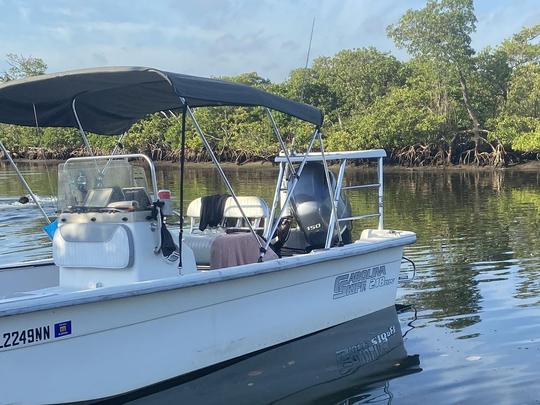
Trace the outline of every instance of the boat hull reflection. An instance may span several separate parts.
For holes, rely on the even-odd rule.
[[[407,355],[395,306],[387,308],[308,336],[263,351],[249,357],[230,362],[221,368],[214,367],[187,377],[162,383],[132,393],[120,398],[133,404],[187,403],[220,404],[291,403],[298,404],[318,402],[325,403],[336,403],[352,399],[379,397],[381,394],[390,396],[387,380],[420,371],[418,355]]]

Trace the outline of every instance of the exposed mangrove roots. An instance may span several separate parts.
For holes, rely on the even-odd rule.
[[[464,140],[458,137],[452,143],[430,144],[416,144],[404,147],[391,148],[387,150],[390,163],[408,167],[441,166],[461,165],[503,167],[515,163],[532,160],[540,160],[540,153],[518,153],[506,150],[501,143],[487,141],[475,142],[469,138]],[[22,147],[9,151],[14,159],[42,160],[65,160],[71,157],[87,156],[88,152],[83,147],[71,148],[67,147],[55,149],[32,147]],[[240,165],[251,162],[272,161],[275,155],[269,152],[256,154],[224,148],[217,153],[219,161],[233,163]],[[161,145],[149,145],[141,150],[124,149],[119,153],[143,153],[156,161],[179,161],[180,155],[179,150],[170,148],[166,143]],[[197,163],[210,162],[210,155],[203,149],[186,149],[186,161]],[[111,150],[102,150],[96,147],[93,152],[97,154],[109,154]],[[0,151],[0,159],[5,158]]]

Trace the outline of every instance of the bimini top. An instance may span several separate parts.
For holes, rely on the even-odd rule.
[[[208,106],[262,106],[285,113],[316,125],[322,125],[323,116],[321,111],[311,106],[286,99],[246,85],[225,81],[167,72],[155,69],[142,67],[108,67],[79,70],[45,75],[0,84],[0,122],[10,124],[29,126],[35,126],[34,106],[39,127],[79,127],[73,111],[73,102],[82,126],[85,130],[100,134],[119,134],[128,130],[132,124],[150,113],[179,109],[183,106],[181,98],[191,107]]]

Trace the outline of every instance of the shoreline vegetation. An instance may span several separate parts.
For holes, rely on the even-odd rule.
[[[529,172],[540,172],[540,160],[536,159],[532,160],[523,160],[518,163],[504,166],[483,166],[467,164],[445,165],[404,166],[394,161],[389,156],[385,160],[385,172],[421,171],[430,172],[428,171],[473,172],[508,171]],[[256,160],[240,163],[225,161],[219,162],[224,169],[254,170],[273,168],[277,170],[278,166],[273,161],[273,159],[266,160]],[[62,163],[68,159],[50,158],[52,159],[34,158],[18,158],[13,159],[17,164],[38,165],[52,165]],[[186,161],[186,168],[207,169],[214,169],[215,165],[209,160],[205,161]],[[376,170],[375,162],[361,161],[350,168],[353,170],[357,169],[363,169]],[[157,166],[175,166],[179,165],[179,160],[155,160]],[[11,164],[6,160],[1,160],[2,154],[0,151],[0,166],[8,167]],[[340,166],[329,161],[329,166],[333,168],[337,168]],[[83,154],[74,156],[88,156]]]
[[[316,58],[308,69],[294,69],[284,82],[274,83],[253,72],[223,79],[242,83],[320,108],[326,116],[322,131],[326,151],[382,148],[387,151],[389,165],[419,168],[424,167],[464,168],[469,167],[539,167],[530,161],[540,161],[540,24],[524,28],[497,46],[475,51],[471,46],[471,36],[476,29],[473,0],[428,0],[424,8],[408,11],[394,24],[387,27],[387,33],[397,46],[407,51],[409,59],[404,61],[372,47],[342,50],[333,56]],[[220,161],[240,165],[271,160],[278,152],[278,145],[264,110],[260,108],[215,107],[195,109],[195,114]],[[26,128],[0,124],[0,138],[15,159],[39,160],[43,159],[64,160],[70,157],[88,155],[77,130],[57,128]],[[133,125],[122,142],[122,151],[126,153],[144,153],[158,161],[179,161],[180,123],[177,112],[167,111],[151,115]],[[312,131],[311,126],[276,112],[274,117],[289,147],[299,152],[304,151]],[[47,71],[46,62],[39,58],[8,54],[9,69],[0,76],[0,81],[8,81],[43,74]],[[188,121],[186,140],[186,161],[198,163],[208,162],[209,158],[195,130]],[[108,154],[117,143],[118,137],[89,134],[90,143],[94,153]]]

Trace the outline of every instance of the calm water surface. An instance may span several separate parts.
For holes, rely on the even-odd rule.
[[[402,171],[385,173],[385,227],[417,231],[418,243],[406,249],[406,255],[417,264],[416,279],[400,288],[397,303],[409,306],[398,314],[394,310],[382,312],[259,354],[189,382],[180,381],[144,398],[133,399],[133,403],[311,403],[362,404],[367,403],[422,404],[540,404],[540,172],[412,172]],[[12,169],[0,165],[0,264],[49,257],[50,245],[41,228],[43,224],[36,207],[15,202],[24,192]],[[260,195],[271,202],[275,169],[250,167],[226,170],[238,194]],[[56,168],[40,164],[23,164],[21,169],[49,212],[55,211]],[[188,167],[186,202],[201,195],[225,191],[213,169]],[[375,210],[375,195],[364,191],[351,194],[353,209],[365,212]],[[158,171],[158,182],[177,188],[177,168],[162,165]],[[352,171],[351,182],[374,181],[374,172]],[[356,234],[364,226],[375,227],[375,222],[357,223]]]

